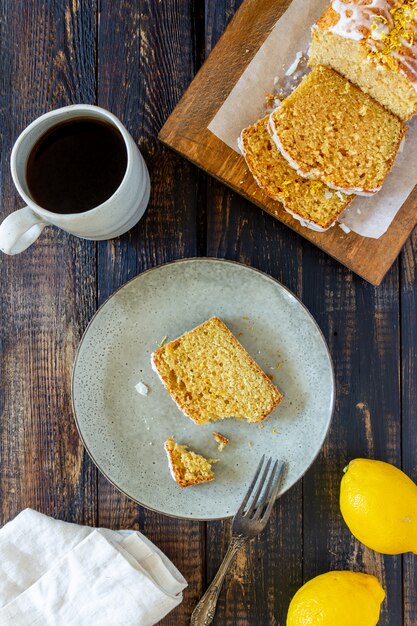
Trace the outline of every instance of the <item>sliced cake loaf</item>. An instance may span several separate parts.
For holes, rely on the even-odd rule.
[[[360,195],[371,195],[379,190],[394,161],[406,129],[403,122],[356,86],[330,68],[318,65],[308,74],[294,91],[270,116],[269,129],[276,146],[299,175],[320,180],[333,189]]]
[[[270,197],[281,202],[286,210],[304,225],[317,230],[325,230],[332,226],[349,203],[353,200],[354,196],[332,191],[321,181],[313,181],[299,176],[280,153],[272,140],[268,130],[268,115],[255,124],[244,129],[239,140],[239,146],[250,170],[260,188]]]
[[[333,0],[313,28],[309,63],[311,67],[320,64],[332,67],[405,121],[417,112],[417,0]]]
[[[282,399],[281,394],[221,320],[214,317],[155,351],[152,357],[152,364],[170,395],[184,414],[199,424],[231,417],[253,422],[257,422],[266,418]]]
[[[215,460],[206,458],[192,451],[188,450],[188,446],[177,444],[173,438],[169,438],[164,445],[168,458],[169,466],[172,477],[181,487],[186,487],[214,480],[214,474],[211,467]]]

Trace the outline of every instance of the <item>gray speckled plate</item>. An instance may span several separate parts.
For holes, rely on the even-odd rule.
[[[79,346],[73,373],[72,395],[75,418],[83,442],[96,465],[111,482],[131,498],[147,507],[173,516],[204,520],[228,517],[235,513],[262,453],[288,461],[288,470],[283,490],[287,490],[304,474],[320,450],[330,423],[334,401],[334,380],[331,360],[322,334],[313,318],[295,296],[275,280],[256,270],[233,262],[211,259],[189,259],[158,267],[143,273],[119,289],[99,310],[90,323]],[[214,315],[221,317],[264,370],[273,375],[273,380],[284,395],[283,401],[262,425],[244,423],[232,420],[197,426],[180,412],[151,368],[150,356],[165,335],[171,340]],[[215,467],[216,481],[182,490],[171,478],[163,445],[168,436],[174,436],[179,443],[188,443],[195,451],[220,459]],[[220,453],[211,433],[214,429],[228,436],[232,443]],[[135,385],[140,381],[150,388],[146,397],[136,393]]]

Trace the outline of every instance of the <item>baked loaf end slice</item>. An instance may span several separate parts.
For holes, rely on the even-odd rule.
[[[164,445],[168,458],[169,466],[172,477],[181,487],[186,487],[214,480],[214,475],[211,466],[214,460],[206,458],[192,451],[188,450],[188,446],[177,444],[173,438],[168,438]]]
[[[339,0],[332,0],[312,30],[312,40],[309,63],[310,67],[319,64],[328,65],[350,80],[403,120],[408,119],[417,112],[417,8],[414,0],[380,0],[376,1],[350,0],[346,3]]]
[[[268,130],[268,124],[269,116],[265,116],[255,124],[244,129],[241,134],[239,145],[246,162],[259,187],[270,197],[281,202],[287,211],[307,226],[315,226],[319,230],[326,230],[332,226],[349,203],[353,200],[354,196],[332,191],[321,181],[313,181],[299,176],[280,153],[272,140]]]
[[[320,180],[332,188],[361,195],[369,195],[379,191],[393,163],[407,128],[400,119],[335,71],[319,64],[309,73],[292,93],[270,116],[270,129],[271,135],[281,153],[301,176]]]
[[[152,364],[170,395],[184,414],[198,424],[230,418],[235,418],[252,422],[263,421],[281,401],[282,395],[230,331],[220,318],[214,317],[197,327],[158,349],[152,356]]]

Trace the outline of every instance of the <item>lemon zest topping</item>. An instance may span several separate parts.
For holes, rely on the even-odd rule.
[[[389,27],[389,22],[384,16],[376,15],[371,26],[371,38],[375,49],[368,54],[369,58],[382,64],[389,68],[394,70],[398,68],[398,63],[397,58],[402,54],[404,49],[413,46],[416,40],[417,28],[417,0],[408,0],[398,7],[390,10],[392,22],[391,27]],[[388,27],[381,29],[381,25]]]

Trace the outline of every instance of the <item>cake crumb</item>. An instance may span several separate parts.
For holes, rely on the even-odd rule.
[[[267,93],[265,97],[266,101],[266,108],[271,110],[276,107],[274,107],[275,98],[275,94],[271,93]]]
[[[299,64],[302,57],[302,51],[298,51],[296,54],[294,59],[292,63],[285,73],[285,76],[291,76],[295,72],[298,67]]]
[[[218,444],[218,450],[221,451],[230,443],[230,439],[220,433],[213,431],[212,434],[215,440]]]
[[[163,346],[168,338],[166,334],[158,344],[158,347],[163,347]]]
[[[139,394],[143,396],[147,396],[149,392],[149,387],[142,382],[140,381],[135,385],[135,389]]]
[[[208,459],[188,449],[188,446],[183,444],[177,444],[172,436],[165,442],[164,447],[168,457],[169,468],[173,479],[182,487],[186,487],[214,480],[214,474],[211,467],[212,464],[217,462],[217,459]]]
[[[342,223],[340,223],[339,226],[343,231],[344,233],[348,234],[352,231],[351,230],[346,224]]]
[[[271,433],[272,431],[273,436],[274,435],[280,434],[280,431],[275,427],[273,427]]]

